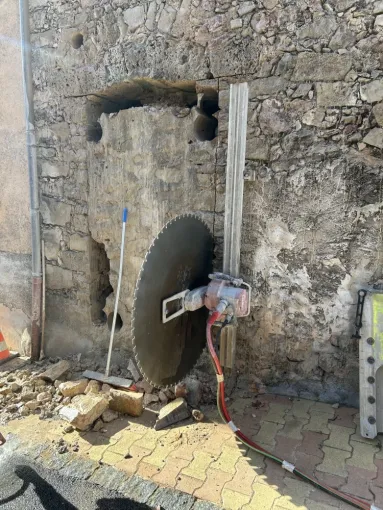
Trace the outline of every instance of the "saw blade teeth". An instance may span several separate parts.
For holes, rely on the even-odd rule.
[[[132,306],[131,337],[134,357],[140,372],[145,380],[154,387],[157,387],[167,389],[179,383],[184,378],[185,374],[178,380],[172,381],[172,384],[160,384],[154,383],[152,379],[146,374],[139,359],[138,355],[136,331],[137,324],[135,319],[138,303],[137,301],[139,288],[145,271],[145,267],[151,257],[152,252],[155,248],[158,242],[160,237],[164,231],[169,230],[170,226],[184,218],[196,218],[206,229],[212,236],[212,232],[205,220],[200,217],[202,216],[189,212],[186,213],[175,217],[166,222],[162,229],[153,239],[143,258],[135,286]],[[193,362],[191,367],[188,367],[188,372],[193,369],[198,362],[199,357]]]

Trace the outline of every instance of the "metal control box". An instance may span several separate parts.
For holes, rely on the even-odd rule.
[[[365,298],[362,319],[361,337],[359,347],[360,381],[360,421],[361,435],[366,438],[371,439],[375,438],[378,434],[383,432],[383,292],[373,291],[367,291]]]

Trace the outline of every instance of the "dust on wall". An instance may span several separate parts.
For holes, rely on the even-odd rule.
[[[266,0],[229,2],[225,0],[177,0],[141,2],[83,0],[69,3],[33,1],[30,7],[34,50],[35,101],[38,130],[44,229],[49,246],[48,267],[48,334],[50,350],[85,350],[107,338],[107,323],[92,326],[91,299],[95,276],[89,262],[91,239],[104,246],[110,265],[110,286],[115,286],[119,244],[118,231],[120,208],[127,203],[132,209],[121,313],[120,343],[129,345],[129,325],[134,279],[149,241],[168,218],[186,209],[207,215],[214,227],[219,258],[222,240],[229,83],[248,80],[250,88],[241,274],[254,288],[251,317],[241,322],[238,355],[238,370],[252,377],[258,376],[275,391],[341,402],[356,402],[358,363],[356,341],[351,338],[358,287],[380,284],[382,276],[382,199],[381,195],[383,134],[382,1],[333,0],[324,4],[318,0]],[[129,92],[125,108],[100,109],[97,119],[89,115],[89,101],[95,103],[119,84],[146,89],[151,80],[184,81],[197,92],[204,83],[219,92],[218,139],[203,141],[191,131],[195,105],[184,103],[189,112],[183,119],[173,114],[172,105],[155,98],[142,102],[138,89],[135,105]],[[113,293],[106,296],[106,312],[112,310]],[[204,154],[204,172],[198,172],[200,154]],[[150,140],[152,151],[148,151],[145,140]]]

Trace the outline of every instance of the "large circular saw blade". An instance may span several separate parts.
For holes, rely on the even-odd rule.
[[[196,311],[184,313],[166,323],[162,323],[162,304],[163,300],[187,289],[191,290],[209,283],[208,276],[212,269],[213,249],[213,240],[212,235],[205,223],[195,215],[182,215],[169,222],[153,242],[144,260],[136,285],[132,320],[133,336],[133,343],[136,360],[143,375],[154,387],[165,387],[178,382],[187,375],[198,359],[206,343],[205,332],[208,310],[204,307]]]

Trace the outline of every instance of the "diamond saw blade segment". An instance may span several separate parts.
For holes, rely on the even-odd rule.
[[[207,225],[198,217],[191,215],[184,215],[176,218],[168,223],[153,242],[145,258],[136,284],[132,324],[133,332],[133,343],[136,360],[143,375],[155,387],[165,387],[178,382],[190,372],[201,354],[206,342],[205,333],[208,310],[204,307],[196,311],[184,313],[166,323],[162,323],[162,301],[186,289],[191,290],[209,283],[208,275],[212,272],[213,249],[213,237]]]

